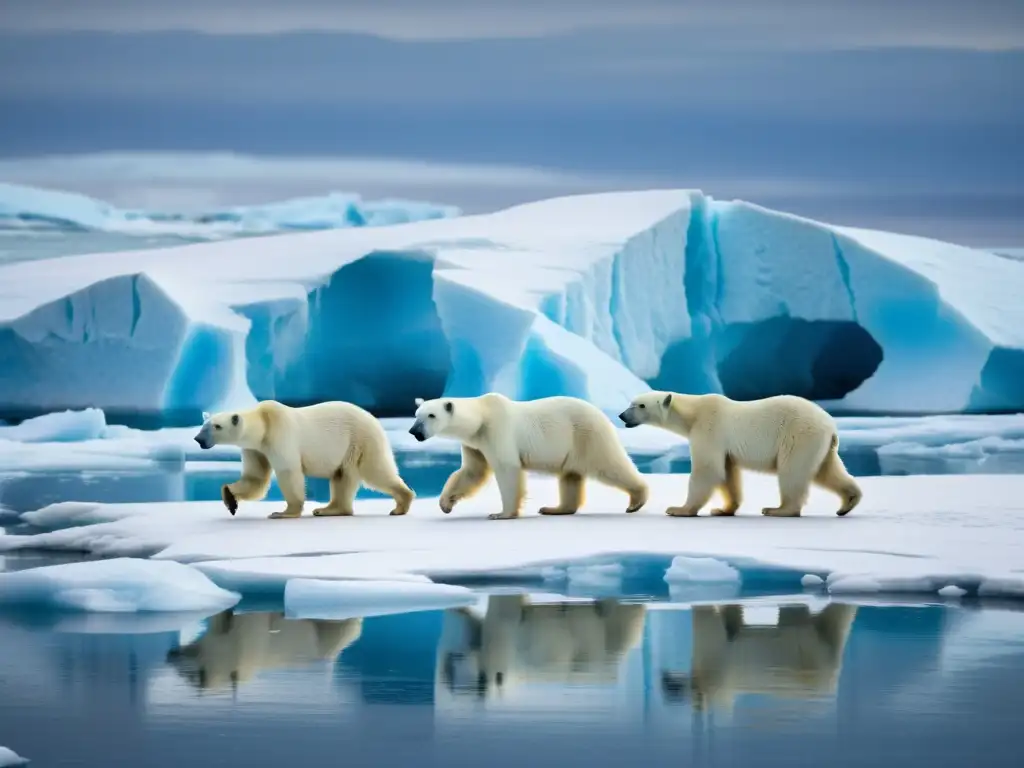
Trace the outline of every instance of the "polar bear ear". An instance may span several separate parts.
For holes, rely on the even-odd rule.
[[[415,405],[417,408],[422,405],[425,401],[423,397],[416,397],[414,401]]]
[[[208,422],[212,415],[212,414],[208,412],[204,411],[203,411],[201,415],[203,423]]]
[[[663,407],[667,408],[670,406],[672,398],[672,393],[668,393],[663,400]]]

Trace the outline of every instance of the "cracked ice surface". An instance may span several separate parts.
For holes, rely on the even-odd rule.
[[[126,414],[194,424],[201,412],[272,398],[291,403],[345,398],[384,416],[408,415],[415,397],[474,395],[492,389],[522,399],[563,393],[587,398],[612,415],[647,386],[744,398],[789,392],[816,399],[837,410],[891,413],[1002,411],[1024,408],[1024,262],[922,238],[831,226],[742,203],[717,201],[696,191],[670,190],[573,196],[542,201],[484,215],[395,225],[16,263],[0,267],[0,356],[14,373],[0,379],[0,410],[18,416],[68,408],[100,407],[115,420]]]

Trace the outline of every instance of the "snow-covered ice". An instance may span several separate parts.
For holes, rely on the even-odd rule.
[[[4,746],[0,746],[0,768],[12,768],[15,766],[23,766],[29,764],[30,760],[19,755],[11,749]]]
[[[400,583],[431,584],[430,578],[419,574],[395,573],[393,569],[383,568],[377,571],[363,566],[350,568],[330,557],[315,556],[311,557],[263,558],[249,558],[199,562],[192,564],[223,588],[249,595],[264,593],[281,593],[291,580],[317,581],[338,580],[362,581],[385,580],[394,584]]]
[[[216,586],[208,577],[190,566],[171,561],[117,558],[115,559],[53,565],[0,574],[0,604],[44,607],[93,612],[177,612],[216,611],[231,607],[238,602],[241,596]]]
[[[478,601],[478,595],[465,587],[427,582],[393,581],[382,580],[357,582],[351,581],[308,579],[288,580],[284,594],[285,614],[292,618],[336,619],[376,616],[425,610],[433,610],[473,605]]]
[[[958,598],[967,594],[967,591],[959,587],[952,585],[948,585],[938,590],[938,594],[943,597],[954,598]]]
[[[77,193],[0,183],[0,229],[46,229],[66,231],[95,231],[144,236],[171,235],[197,239],[214,239],[294,231],[376,226],[455,216],[459,214],[458,208],[422,202],[398,200],[365,201],[357,194],[335,192],[323,196],[298,198],[259,205],[237,206],[211,210],[163,211],[118,208],[108,203]]]
[[[801,579],[801,585],[805,587],[817,587],[824,584],[824,579],[820,576],[816,574],[805,574]]]
[[[651,501],[642,512],[626,516],[624,494],[591,483],[585,508],[570,518],[542,518],[535,510],[557,494],[554,479],[532,476],[523,518],[511,522],[485,519],[499,501],[493,482],[446,517],[438,511],[436,498],[418,498],[405,518],[389,517],[389,500],[359,500],[354,518],[266,520],[282,502],[243,503],[234,518],[218,502],[64,505],[26,514],[24,520],[43,519],[52,530],[32,535],[0,537],[0,551],[27,548],[79,551],[112,556],[153,556],[158,560],[207,561],[200,566],[214,582],[244,589],[245,584],[267,584],[291,577],[350,578],[358,574],[390,581],[412,573],[443,581],[468,575],[520,573],[535,578],[550,577],[556,567],[608,564],[610,555],[651,554],[717,559],[742,573],[761,565],[792,570],[794,591],[805,573],[824,574],[830,593],[894,591],[936,594],[943,586],[954,585],[982,595],[1024,596],[1024,475],[891,477],[861,478],[865,499],[850,517],[835,517],[836,499],[820,489],[813,489],[804,518],[777,519],[760,516],[760,507],[773,505],[779,496],[774,478],[749,473],[745,478],[747,502],[737,518],[669,518],[663,509],[686,494],[687,475],[650,475]],[[575,571],[585,580],[596,572]],[[60,528],[62,515],[72,527]]]
[[[0,379],[0,407],[19,414],[89,406],[177,419],[269,398],[298,402],[340,397],[394,416],[411,413],[414,398],[499,391],[520,399],[561,393],[586,397],[611,414],[648,385],[683,391],[719,391],[742,398],[789,390],[835,407],[878,413],[986,411],[1024,407],[1024,263],[993,254],[916,237],[831,226],[738,202],[717,201],[693,190],[659,190],[555,198],[479,216],[15,263],[0,267],[0,356],[16,374]]]

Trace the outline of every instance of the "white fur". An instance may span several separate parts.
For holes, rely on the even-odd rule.
[[[439,670],[442,681],[455,691],[463,680],[485,697],[499,696],[517,683],[551,682],[574,684],[615,681],[624,655],[639,645],[642,638],[646,612],[644,605],[622,603],[615,600],[559,604],[532,604],[526,595],[489,595],[486,613],[482,621],[466,609],[448,612],[446,621],[457,621],[459,632],[445,632],[461,640],[439,651]]]
[[[396,500],[395,515],[406,514],[415,495],[400,478],[387,436],[379,421],[370,413],[353,404],[337,401],[296,408],[273,401],[263,401],[251,410],[215,414],[208,419],[197,437],[213,444],[230,444],[242,448],[243,471],[240,480],[225,487],[225,493],[240,499],[262,499],[267,493],[272,469],[287,503],[286,511],[269,516],[273,518],[300,516],[305,504],[305,477],[329,478],[332,497],[327,505],[314,511],[317,516],[351,515],[353,501],[361,483],[392,496]]]
[[[270,612],[236,613],[228,610],[211,618],[209,628],[198,640],[169,654],[169,660],[184,678],[200,689],[215,689],[248,681],[261,672],[303,665],[322,660],[330,661],[361,636],[362,619],[357,618],[338,621],[299,619],[288,619],[281,613]]]
[[[461,500],[477,492],[493,471],[501,494],[502,511],[490,518],[503,519],[518,517],[524,493],[524,470],[556,475],[560,478],[560,503],[558,507],[543,507],[540,514],[574,514],[582,504],[585,478],[592,478],[630,494],[627,512],[636,511],[647,501],[647,485],[624,449],[613,425],[599,409],[580,399],[569,397],[553,397],[524,402],[511,400],[499,394],[491,393],[475,398],[444,398],[421,402],[416,411],[416,421],[410,432],[422,440],[437,436],[452,438],[462,443],[463,466],[450,477],[440,496],[441,509],[447,513]]]
[[[693,636],[691,670],[689,674],[665,670],[661,672],[662,689],[671,698],[690,698],[698,711],[711,707],[731,712],[736,696],[747,694],[810,698],[834,694],[837,688],[845,647],[857,610],[856,606],[831,603],[816,616],[805,606],[781,606],[777,625],[755,626],[745,624],[742,605],[694,606],[692,618]]]
[[[806,502],[811,482],[835,492],[844,501],[837,515],[846,515],[861,499],[861,491],[842,463],[838,453],[838,432],[832,416],[814,403],[799,397],[784,395],[746,402],[736,401],[718,394],[694,395],[664,392],[649,392],[636,398],[620,416],[626,426],[653,425],[679,434],[689,440],[692,466],[687,499],[682,507],[669,507],[668,514],[676,516],[695,516],[717,490],[725,497],[724,507],[712,511],[712,515],[734,515],[742,500],[740,469],[778,474],[781,502],[779,507],[763,508],[763,514],[771,516],[799,516]]]

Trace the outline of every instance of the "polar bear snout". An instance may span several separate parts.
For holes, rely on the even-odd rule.
[[[201,449],[205,450],[212,448],[214,443],[210,434],[209,425],[204,425],[195,436],[194,439]]]
[[[426,440],[428,436],[426,434],[424,425],[420,421],[416,421],[410,429],[409,434],[413,436],[418,442],[422,442]]]
[[[618,418],[622,421],[626,428],[632,428],[640,425],[640,422],[635,413],[634,406],[631,406],[619,414]]]

